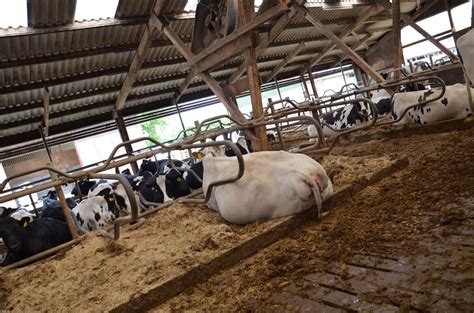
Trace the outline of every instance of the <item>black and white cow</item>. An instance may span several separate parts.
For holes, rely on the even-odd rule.
[[[65,222],[66,220],[64,216],[63,210],[61,205],[54,191],[49,191],[43,199],[43,204],[41,216],[43,218],[51,218],[63,221]],[[77,205],[76,201],[72,198],[66,198],[66,202],[69,208],[69,209],[73,209]]]
[[[266,219],[270,219],[298,213],[311,208],[316,208],[321,213],[321,204],[333,195],[333,186],[323,167],[313,159],[303,154],[294,154],[282,151],[273,151],[271,152],[258,152],[245,155],[245,170],[241,179],[231,183],[215,187],[207,204],[209,208],[218,212],[228,222],[238,224],[246,224]],[[203,190],[206,194],[209,185],[214,182],[231,177],[237,172],[238,165],[235,158],[205,156],[202,162],[204,169]]]
[[[76,186],[72,189],[71,194],[72,194],[76,197],[78,197],[80,192],[82,196],[87,196],[90,190],[90,189],[99,184],[104,183],[107,181],[105,180],[102,179],[98,180],[84,180],[78,181]],[[79,191],[78,188],[77,188],[79,185]]]
[[[439,121],[455,119],[461,119],[466,117],[472,115],[468,99],[466,86],[461,84],[456,84],[451,86],[447,86],[444,97],[439,100],[429,103],[424,106],[418,106],[409,110],[401,120],[395,124],[400,125],[413,123],[418,124],[429,124]],[[393,107],[392,120],[396,121],[406,109],[409,106],[420,103],[426,99],[433,98],[441,91],[438,89],[431,89],[431,90],[400,93],[395,94],[393,98]]]
[[[77,205],[72,211],[80,231],[85,232],[96,230],[96,229],[111,225],[114,223],[115,219],[119,217],[119,213],[120,209],[113,188],[103,188],[94,196],[89,196]]]
[[[67,224],[57,220],[46,218],[37,219],[33,221],[25,227],[18,224],[16,220],[11,217],[0,218],[0,236],[7,248],[7,254],[0,266],[6,266],[36,254],[67,242],[72,239]]]
[[[33,221],[36,217],[35,215],[30,212],[25,208],[19,207],[21,208],[12,208],[0,207],[0,218],[6,217],[10,217],[17,221],[19,225],[26,227],[26,225],[27,225]]]
[[[344,107],[337,109],[332,112],[320,116],[321,123],[324,123],[337,130],[342,130],[352,128],[360,125],[368,121],[369,117],[370,109],[369,105],[363,102],[358,103],[345,105]],[[322,124],[322,129],[325,136],[334,136],[336,133],[328,127]],[[314,125],[310,125],[308,128],[308,132],[309,136],[318,136],[317,131]]]
[[[466,71],[466,73],[470,80],[472,85],[474,82],[474,29],[472,29],[457,40],[457,47],[462,58],[464,67]]]

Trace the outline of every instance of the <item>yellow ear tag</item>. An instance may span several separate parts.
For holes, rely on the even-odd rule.
[[[132,191],[135,193],[133,194],[138,194],[138,191],[136,190]]]
[[[176,182],[181,182],[181,178],[179,177],[178,176],[176,180],[178,181]]]
[[[199,160],[203,159],[203,155],[204,156],[202,152],[198,152],[197,157]]]
[[[114,198],[112,197],[107,198],[110,200],[108,201],[114,201]]]
[[[28,225],[28,221],[24,221],[23,225],[22,225],[25,229]]]
[[[155,191],[155,187],[152,187],[151,190],[154,191]]]

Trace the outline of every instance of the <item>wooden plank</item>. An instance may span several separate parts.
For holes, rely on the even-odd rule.
[[[392,0],[392,34],[393,56],[394,60],[393,61],[393,68],[398,69],[402,67],[402,58],[401,35],[401,26],[400,13],[401,15],[400,8],[400,0]],[[394,79],[399,79],[401,75],[401,71],[394,71]]]
[[[270,81],[299,53],[305,48],[305,44],[304,42],[300,42],[293,50],[289,52],[287,56],[273,69],[271,73],[264,78],[264,82],[266,83]]]
[[[191,67],[206,58],[210,55],[217,52],[220,49],[227,45],[232,45],[235,40],[251,31],[255,30],[258,26],[288,10],[287,2],[280,2],[279,4],[259,15],[254,19],[250,22],[239,28],[229,35],[218,41],[195,56],[194,56],[188,61]],[[233,49],[238,50],[241,48],[234,45]]]
[[[285,28],[290,22],[293,17],[297,13],[294,11],[290,11],[281,16],[271,29],[268,34],[260,43],[256,48],[257,59],[273,41]],[[232,75],[226,84],[230,85],[234,83],[244,74],[246,70],[246,65],[244,61],[239,67]]]
[[[122,111],[116,111],[118,110],[114,111],[114,118],[122,140],[122,142],[130,141],[126,126],[123,119]],[[133,154],[133,148],[131,144],[127,144],[124,146],[128,156],[132,156]],[[135,175],[138,174],[139,169],[137,163],[135,162],[131,162],[130,164],[132,168],[132,170]]]
[[[366,21],[374,15],[380,13],[381,9],[377,7],[370,7],[362,13],[361,17],[360,17],[352,24],[346,27],[338,36],[341,40],[345,40],[351,33],[355,32],[363,26]],[[310,69],[323,59],[327,54],[336,48],[336,46],[333,42],[333,44],[329,45],[319,54],[309,61],[309,67]],[[306,68],[301,70],[306,72]]]
[[[291,7],[294,8],[303,14],[307,20],[313,24],[318,31],[328,38],[340,49],[350,57],[353,62],[357,64],[360,68],[377,82],[380,83],[384,83],[385,81],[382,77],[353,50],[348,46],[341,40],[339,39],[337,35],[328,28],[324,26],[322,22],[313,14],[304,7],[298,6]]]
[[[459,59],[448,49],[432,36],[422,28],[408,15],[404,13],[401,13],[400,16],[403,22],[413,28],[422,35],[429,41],[453,60],[454,61]],[[376,2],[380,5],[386,10],[392,10],[392,4],[389,2],[385,0],[376,0]]]
[[[225,95],[224,91],[220,85],[210,74],[204,72],[199,74],[200,78],[206,83],[211,90],[219,99],[224,105],[229,112],[232,117],[241,122],[247,121],[243,115],[235,104]],[[156,15],[152,15],[154,16],[153,20],[158,29],[164,33],[173,43],[180,53],[185,57],[188,62],[193,59],[193,54],[190,49],[186,46],[175,32],[171,29],[167,20],[162,17],[157,17]],[[248,137],[252,137],[250,133]]]
[[[50,92],[47,86],[44,87],[43,102],[43,128],[44,136],[48,136],[49,134],[49,116],[50,96]]]
[[[139,73],[143,62],[145,58],[145,54],[150,45],[153,38],[154,30],[154,22],[151,17],[150,18],[142,34],[136,51],[133,57],[129,70],[123,83],[119,94],[116,100],[115,109],[119,111],[123,109],[127,98]],[[152,10],[155,14],[160,15],[166,6],[169,0],[164,1],[156,1],[154,6]],[[153,13],[151,16],[155,16]]]

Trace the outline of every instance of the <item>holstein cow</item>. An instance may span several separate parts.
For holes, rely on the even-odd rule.
[[[332,184],[324,169],[318,162],[303,154],[293,154],[282,151],[274,152],[260,152],[244,155],[245,171],[241,179],[235,182],[215,187],[208,203],[209,208],[218,212],[228,222],[238,224],[246,224],[261,220],[285,216],[301,212],[311,208],[316,208],[320,212],[322,202],[330,198],[333,193]],[[206,194],[210,184],[234,176],[238,171],[238,165],[235,157],[231,158],[219,157],[206,157],[202,160],[204,169],[203,190]]]
[[[79,230],[83,232],[92,231],[113,224],[115,219],[119,217],[119,209],[114,191],[108,188],[104,188],[99,191],[97,195],[89,197],[78,204],[72,211],[77,223]]]
[[[87,196],[90,190],[90,189],[99,184],[101,184],[107,182],[106,180],[101,179],[99,180],[84,180],[77,182],[77,185],[72,189],[71,194],[72,194],[76,197],[78,197],[80,192],[82,196]],[[78,189],[77,187],[79,187],[79,191]]]
[[[457,119],[461,119],[466,117],[472,115],[468,100],[466,86],[460,84],[456,84],[451,86],[447,86],[444,97],[439,100],[429,103],[424,106],[418,106],[409,110],[403,118],[395,124],[400,125],[412,123],[421,124],[428,124],[444,120]],[[438,88],[425,91],[419,91],[400,93],[395,94],[393,98],[393,109],[392,118],[394,121],[398,119],[408,106],[415,104],[434,97],[441,91]]]
[[[66,223],[56,220],[47,218],[37,219],[33,221],[26,227],[21,226],[11,217],[0,218],[0,238],[2,238],[8,250],[7,255],[0,266],[5,266],[54,247],[69,241],[72,239]]]
[[[356,104],[349,104],[332,112],[322,115],[321,116],[321,122],[324,123],[337,130],[342,130],[355,127],[363,123],[368,121],[370,109],[369,105],[365,103],[361,102]],[[321,126],[325,136],[333,136],[338,134],[332,130],[328,127],[323,124]],[[317,131],[315,125],[310,125],[308,128],[308,132],[309,136],[318,136]]]
[[[457,40],[457,47],[461,56],[463,60],[463,64],[467,74],[472,84],[474,84],[474,29],[472,29]]]
[[[25,227],[35,219],[35,215],[28,211],[27,209],[23,208],[12,208],[0,207],[0,218],[6,217],[10,217],[17,221],[19,225]]]
[[[56,196],[56,192],[50,190],[43,200],[43,204],[41,218],[52,218],[66,222],[61,204],[60,203]],[[76,201],[72,198],[66,198],[66,202],[69,208],[69,209],[73,209],[77,205]]]

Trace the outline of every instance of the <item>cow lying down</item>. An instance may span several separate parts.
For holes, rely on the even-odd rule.
[[[219,212],[226,221],[237,224],[246,224],[261,220],[281,217],[297,213],[316,207],[318,211],[318,216],[321,217],[321,204],[333,195],[332,184],[324,169],[318,162],[303,154],[293,154],[282,151],[274,151],[272,152],[260,152],[244,155],[245,171],[242,178],[235,182],[215,187],[208,203],[209,208]],[[203,190],[205,194],[210,184],[234,176],[238,171],[238,165],[235,157],[212,157],[208,156],[203,159],[204,174],[203,179]]]

